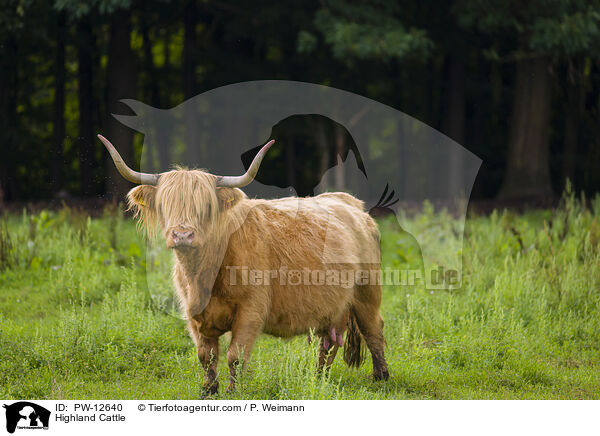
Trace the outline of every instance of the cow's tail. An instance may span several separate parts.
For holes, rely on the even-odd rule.
[[[361,349],[362,347],[362,336],[359,330],[355,315],[351,309],[349,324],[349,327],[347,331],[344,347],[344,360],[348,366],[358,368],[362,363],[364,359],[364,356]]]
[[[399,200],[398,198],[394,198],[395,196],[395,191],[393,190],[388,195],[389,185],[387,183],[382,194],[376,205],[371,208],[368,212],[371,216],[375,218],[382,217],[395,214],[394,210],[391,209],[391,206],[395,205]]]

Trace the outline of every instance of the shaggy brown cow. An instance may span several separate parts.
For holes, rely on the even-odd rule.
[[[110,142],[98,135],[112,156],[118,170],[127,180],[140,184],[128,193],[128,201],[149,235],[160,225],[168,248],[175,249],[174,281],[182,310],[187,317],[189,330],[196,345],[199,359],[206,372],[203,388],[205,393],[216,393],[218,386],[216,374],[220,336],[230,330],[232,334],[227,356],[231,376],[228,390],[234,389],[237,364],[242,360],[247,360],[256,338],[263,332],[279,337],[289,337],[313,331],[321,337],[319,369],[330,366],[347,329],[344,359],[351,367],[361,364],[360,350],[361,335],[372,355],[373,375],[376,380],[389,378],[384,353],[383,321],[380,315],[381,286],[378,280],[353,280],[349,286],[344,286],[334,277],[359,275],[366,266],[379,272],[379,233],[375,222],[363,209],[363,203],[347,193],[327,193],[311,198],[287,198],[272,200],[250,199],[239,189],[252,181],[263,157],[273,140],[261,149],[245,175],[237,177],[216,176],[200,170],[177,169],[160,174],[141,174],[128,168]],[[312,282],[312,276],[327,271],[327,280]],[[303,272],[304,280],[293,277],[292,272]],[[250,280],[243,274],[250,271]],[[261,273],[258,281],[255,272]]]

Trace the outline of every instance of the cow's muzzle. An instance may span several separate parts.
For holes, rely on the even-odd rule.
[[[180,229],[171,230],[167,240],[167,248],[173,248],[190,247],[194,246],[195,239],[195,235],[194,231],[190,230]]]

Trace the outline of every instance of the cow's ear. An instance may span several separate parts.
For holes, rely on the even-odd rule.
[[[219,200],[219,205],[221,210],[225,210],[229,209],[239,202],[244,196],[243,192],[236,188],[216,188],[217,196]]]
[[[149,185],[140,185],[130,190],[127,195],[128,209],[133,211],[135,216],[139,219],[138,223],[144,230],[148,237],[152,237],[155,235],[157,222],[156,199],[156,187]]]

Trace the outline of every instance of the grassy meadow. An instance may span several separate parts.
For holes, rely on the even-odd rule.
[[[389,381],[372,383],[370,355],[359,370],[347,368],[339,355],[329,374],[316,375],[317,343],[308,344],[305,336],[284,340],[262,335],[234,393],[224,393],[228,375],[224,353],[229,337],[223,336],[219,368],[221,391],[216,398],[237,399],[600,399],[600,197],[590,202],[565,195],[558,209],[517,214],[506,211],[468,218],[463,252],[464,268],[463,288],[455,291],[431,291],[412,286],[384,287],[382,311],[385,321],[386,351],[391,377]],[[0,221],[0,399],[199,399],[202,375],[195,351],[173,298],[170,271],[170,255],[159,241],[148,249],[133,220],[108,206],[102,217],[92,218],[75,209],[4,215]],[[384,243],[384,266],[413,266],[419,262],[419,249],[387,219],[380,222]],[[450,216],[427,209],[415,218],[425,225],[440,225],[452,220]]]

